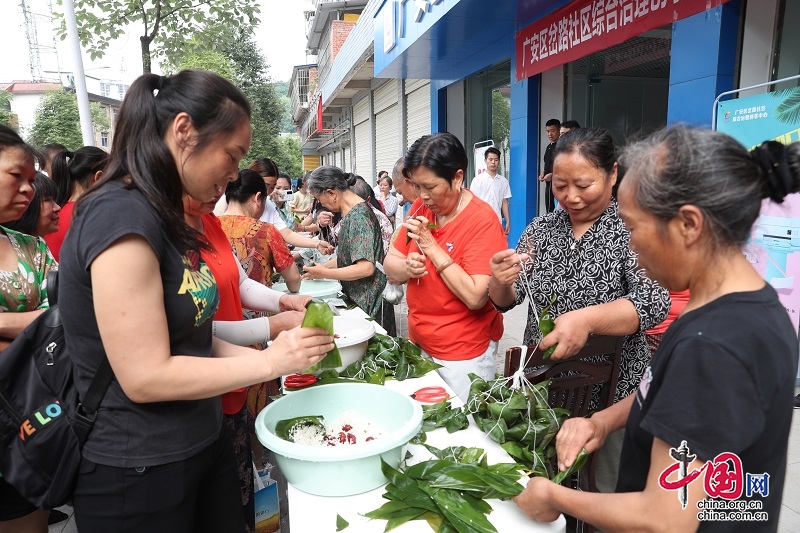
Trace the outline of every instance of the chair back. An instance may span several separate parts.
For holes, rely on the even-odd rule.
[[[550,379],[548,404],[552,407],[561,407],[570,411],[570,417],[584,417],[588,415],[593,391],[599,385],[600,390],[598,410],[608,406],[613,402],[619,374],[621,354],[624,336],[590,336],[586,345],[574,356],[565,360],[556,361],[543,359],[543,351],[533,345],[526,348],[516,347],[507,350],[503,375],[510,378],[519,367],[521,359],[525,351],[524,367],[532,371],[525,373],[526,380],[534,384]],[[595,481],[596,465],[596,454],[592,453],[587,466],[570,479],[565,479],[562,485],[585,491],[598,492]],[[591,525],[578,520],[574,530],[586,533],[595,533],[595,528]],[[555,457],[552,463],[555,469]]]
[[[561,407],[570,411],[570,416],[585,417],[588,413],[593,390],[596,386],[600,386],[600,402],[598,410],[608,406],[613,400],[619,374],[623,337],[619,336],[590,336],[586,345],[574,356],[565,360],[556,361],[543,359],[543,351],[532,345],[525,350],[525,369],[534,369],[525,374],[526,380],[535,384],[547,379],[551,380],[549,390],[549,404],[553,407]],[[503,375],[510,378],[519,367],[523,351],[522,347],[515,347],[507,350]]]

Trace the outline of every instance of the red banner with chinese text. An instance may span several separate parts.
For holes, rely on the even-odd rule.
[[[688,17],[709,9],[718,7],[730,0],[575,0],[557,11],[531,24],[516,34],[516,81],[521,80],[621,43],[645,32]]]

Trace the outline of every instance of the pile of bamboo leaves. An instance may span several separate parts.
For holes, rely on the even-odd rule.
[[[392,377],[399,381],[407,379],[420,377],[442,366],[422,356],[420,347],[409,340],[401,337],[393,337],[377,333],[370,339],[364,359],[354,362],[338,374],[342,377],[350,378],[376,384],[384,384],[386,378]]]
[[[384,496],[389,501],[379,508],[366,514],[370,519],[382,519],[387,521],[385,532],[412,520],[426,520],[433,531],[440,533],[493,533],[497,531],[487,517],[493,507],[484,500],[493,498],[508,499],[520,494],[524,487],[519,483],[523,468],[517,463],[502,463],[489,465],[483,450],[478,448],[451,447],[443,450],[427,447],[437,458],[407,467],[401,472],[382,462],[382,471],[389,481]]]
[[[546,477],[552,479],[554,475],[551,459],[556,455],[554,437],[570,412],[561,408],[551,408],[548,404],[548,394],[549,380],[533,385],[525,381],[519,389],[509,388],[507,378],[500,378],[488,382],[470,373],[472,381],[469,397],[464,410],[471,415],[477,426],[494,440],[519,463],[525,466],[534,475]]]

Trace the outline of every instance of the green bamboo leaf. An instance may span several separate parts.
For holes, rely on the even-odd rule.
[[[383,504],[380,508],[379,508],[364,514],[367,518],[374,519],[387,519],[394,513],[400,510],[408,509],[409,508],[408,504],[403,501],[397,500],[391,500]]]
[[[333,311],[327,303],[313,300],[306,305],[306,312],[300,327],[313,327],[325,329],[332,336],[334,335],[333,318]],[[307,369],[304,373],[311,373],[324,369],[340,367],[342,363],[340,354],[334,340],[334,348],[322,359]]]
[[[337,513],[336,524],[336,530],[337,532],[341,531],[349,526],[349,522],[348,522],[338,514]]]
[[[490,523],[485,515],[471,506],[469,501],[455,490],[443,489],[431,489],[430,495],[442,514],[450,523],[455,530],[459,533],[496,533],[494,526]]]
[[[424,509],[409,508],[403,512],[399,512],[388,520],[384,532],[385,533],[412,520],[420,519],[427,512],[431,512]]]
[[[583,447],[571,465],[565,470],[556,474],[552,479],[553,483],[560,484],[566,479],[584,467],[588,460],[588,452]]]
[[[276,423],[275,430],[275,435],[287,441],[293,442],[292,436],[292,432],[297,428],[305,426],[316,426],[320,432],[324,434],[326,430],[324,425],[322,416],[303,416],[294,418],[280,420]]]

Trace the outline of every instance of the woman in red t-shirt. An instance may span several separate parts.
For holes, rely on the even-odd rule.
[[[503,318],[488,300],[489,264],[492,255],[506,247],[505,235],[492,208],[463,187],[468,161],[465,149],[459,140],[449,132],[423,136],[413,144],[405,157],[403,174],[410,179],[420,196],[410,208],[410,214],[396,238],[384,264],[387,274],[396,281],[408,281],[407,298],[409,313],[409,337],[443,367],[438,370],[441,376],[461,399],[466,401],[470,383],[467,373],[473,373],[487,380],[495,377],[498,342],[503,332]]]
[[[311,297],[284,294],[273,290],[249,278],[234,255],[229,241],[213,211],[216,201],[203,204],[185,195],[183,204],[187,224],[203,234],[211,248],[201,250],[202,259],[209,267],[216,281],[219,294],[219,306],[214,318],[214,336],[235,344],[244,346],[267,342],[280,332],[300,325],[304,315],[305,306]],[[255,530],[255,515],[253,497],[253,458],[251,449],[246,388],[240,388],[222,395],[222,406],[226,421],[233,437],[234,449],[240,482],[245,521],[251,531]],[[265,317],[244,321],[243,305],[249,309],[268,312],[286,311],[270,317]]]
[[[74,152],[62,151],[53,158],[51,177],[57,188],[57,193],[54,199],[61,209],[57,232],[43,236],[55,259],[59,260],[61,247],[71,223],[73,208],[76,200],[99,179],[108,160],[108,153],[101,149],[93,146],[84,146]]]

